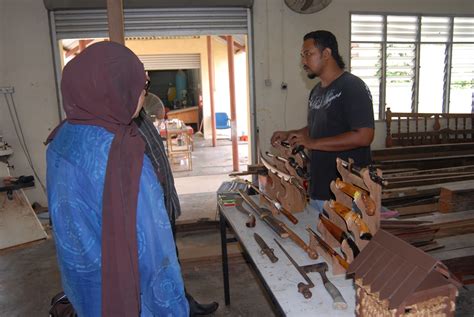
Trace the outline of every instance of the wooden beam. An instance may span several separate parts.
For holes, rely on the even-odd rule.
[[[246,49],[245,45],[242,45],[236,41],[233,42],[234,48],[234,54],[238,53],[240,51],[245,51]],[[227,41],[227,40],[226,36],[219,36],[219,38],[220,38]]]
[[[235,41],[234,42],[234,46],[237,48],[236,52],[241,51],[245,51],[245,46],[242,45]]]
[[[393,208],[394,209],[399,212],[401,218],[402,217],[406,217],[415,215],[433,213],[438,211],[438,203],[429,203],[427,204],[422,204],[409,206]]]
[[[87,45],[85,40],[79,40],[79,51],[81,52],[86,48],[86,44]]]
[[[211,115],[212,137],[212,147],[216,147],[217,140],[216,131],[215,105],[214,104],[214,66],[213,61],[212,44],[212,40],[211,36],[207,36],[207,47],[208,59],[209,81],[210,97]]]
[[[233,164],[233,171],[239,171],[239,157],[238,152],[237,129],[236,107],[235,84],[234,57],[234,42],[232,36],[227,36],[227,53],[228,57],[229,77],[230,106],[231,110],[231,121],[230,119],[231,127],[232,150]]]
[[[108,21],[109,35],[110,41],[112,41],[120,44],[125,45],[124,33],[123,12],[123,0],[107,0],[107,11]]]

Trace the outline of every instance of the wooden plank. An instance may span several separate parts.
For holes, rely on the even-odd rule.
[[[389,159],[395,159],[414,158],[425,157],[429,154],[432,154],[440,156],[444,156],[448,153],[455,153],[458,155],[473,153],[474,149],[474,143],[470,142],[466,143],[452,144],[422,145],[414,146],[408,148],[403,146],[397,147],[387,148],[379,150],[372,150],[372,156],[373,160],[377,162]]]
[[[437,212],[438,210],[438,203],[431,203],[427,204],[416,205],[410,206],[393,208],[402,216],[414,215],[421,214]]]
[[[436,174],[437,175],[441,173],[452,172],[474,172],[474,165],[467,166],[453,166],[441,168],[433,169],[424,169],[420,170],[418,169],[411,169],[395,171],[391,170],[390,173],[384,170],[384,177],[388,178],[401,176],[422,175]]]
[[[443,184],[442,188],[445,188],[452,191],[464,191],[462,190],[469,191],[473,189],[474,189],[474,180],[469,180],[465,181],[452,183]]]
[[[424,181],[434,179],[442,179],[453,176],[471,176],[474,180],[474,170],[470,171],[458,171],[444,172],[436,174],[432,173],[423,173],[423,171],[415,172],[410,175],[389,175],[385,177],[389,183],[413,180]]]
[[[408,228],[414,228],[419,226],[423,224],[427,224],[431,222],[426,221],[406,220],[391,219],[389,220],[381,220],[380,224],[382,229],[389,230],[387,229]]]
[[[474,154],[470,154],[468,155],[458,155],[438,157],[428,157],[412,159],[388,160],[380,161],[376,161],[375,166],[383,170],[392,169],[410,168],[425,169],[443,168],[444,167],[454,166],[473,165],[474,163]]]
[[[428,225],[420,225],[420,228],[425,228],[438,229],[436,236],[437,238],[470,233],[474,232],[474,210],[469,210],[460,212],[443,214],[444,213],[436,213],[430,216],[418,217],[417,220],[428,221],[432,221],[432,223]]]
[[[394,229],[386,230],[393,234],[406,241],[411,242],[430,241],[434,239],[437,231],[436,229],[428,228],[412,228],[408,229],[396,228],[398,229]]]
[[[471,209],[474,205],[474,185],[468,187],[460,186],[443,186],[440,191],[439,206],[439,211],[447,213],[448,212],[454,212],[463,211]]]
[[[449,182],[459,181],[470,180],[474,179],[474,174],[468,174],[466,175],[460,175],[448,176],[436,178],[429,178],[423,179],[423,178],[411,180],[395,181],[389,181],[389,183],[386,187],[387,189],[391,189],[403,187],[413,186],[428,185],[441,184]]]
[[[384,190],[382,195],[382,199],[395,198],[410,196],[427,197],[425,196],[440,195],[440,187],[452,186],[469,186],[469,184],[474,184],[474,180],[467,180],[463,181],[448,182],[444,183],[440,186],[440,184],[423,185],[415,187],[411,186],[387,190],[388,189]]]
[[[474,255],[474,247],[466,247],[468,248],[464,248],[455,250],[434,250],[435,253],[429,253],[434,257],[439,260],[444,261],[442,260],[453,259],[458,258],[466,256]]]
[[[455,251],[465,252],[468,253],[470,248],[474,248],[474,233],[468,233],[468,234],[452,236],[448,237],[440,238],[437,239],[438,242],[446,247],[442,250],[437,250],[429,253],[434,257],[441,260],[452,258],[448,253]]]
[[[430,251],[442,249],[444,246],[440,244],[436,241],[430,241],[432,242],[423,245],[417,246],[415,244],[415,246],[423,251],[427,252]]]
[[[434,196],[439,195],[440,191],[439,185],[429,185],[433,188],[424,189],[421,187],[428,187],[426,186],[421,186],[417,188],[415,187],[406,187],[394,189],[384,190],[382,196],[383,201],[392,199],[395,200],[401,198],[403,199],[409,197],[422,199],[422,198]]]
[[[437,224],[450,223],[462,221],[474,221],[474,210],[469,210],[467,211],[460,212],[456,213],[448,214],[437,213],[431,216],[420,217],[416,220],[423,221],[428,221],[432,223],[433,224]]]
[[[474,274],[474,254],[466,255],[465,256],[457,257],[451,259],[447,259],[442,261],[455,276],[466,285],[474,284],[474,280],[472,277]]]

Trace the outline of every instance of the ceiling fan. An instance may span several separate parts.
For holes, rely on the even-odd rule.
[[[284,0],[285,4],[292,10],[299,13],[305,14],[309,14],[317,12],[323,9],[329,5],[332,1],[333,0]]]

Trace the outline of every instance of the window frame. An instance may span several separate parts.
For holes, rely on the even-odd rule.
[[[458,41],[454,42],[454,18],[474,18],[474,15],[468,14],[442,14],[420,13],[378,12],[380,11],[349,11],[349,56],[348,69],[352,70],[352,43],[381,44],[381,62],[380,71],[381,69],[378,108],[379,117],[375,120],[385,120],[387,76],[387,44],[415,44],[414,82],[412,94],[412,98],[411,113],[418,113],[420,83],[420,53],[422,44],[441,44],[446,45],[445,50],[445,54],[443,88],[442,113],[449,113],[451,86],[451,74],[453,51],[453,44],[469,44],[474,45],[474,42]],[[353,41],[352,15],[364,15],[381,16],[383,21],[382,32],[382,41]],[[387,20],[388,16],[409,16],[417,18],[417,32],[415,42],[403,41],[387,41],[387,31],[388,25]],[[443,42],[437,42],[421,41],[421,26],[423,17],[441,17],[449,19],[449,35],[447,41]]]

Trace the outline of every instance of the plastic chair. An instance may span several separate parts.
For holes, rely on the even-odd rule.
[[[215,113],[216,121],[216,129],[229,129],[231,128],[230,123],[230,119],[226,112],[217,112]]]

